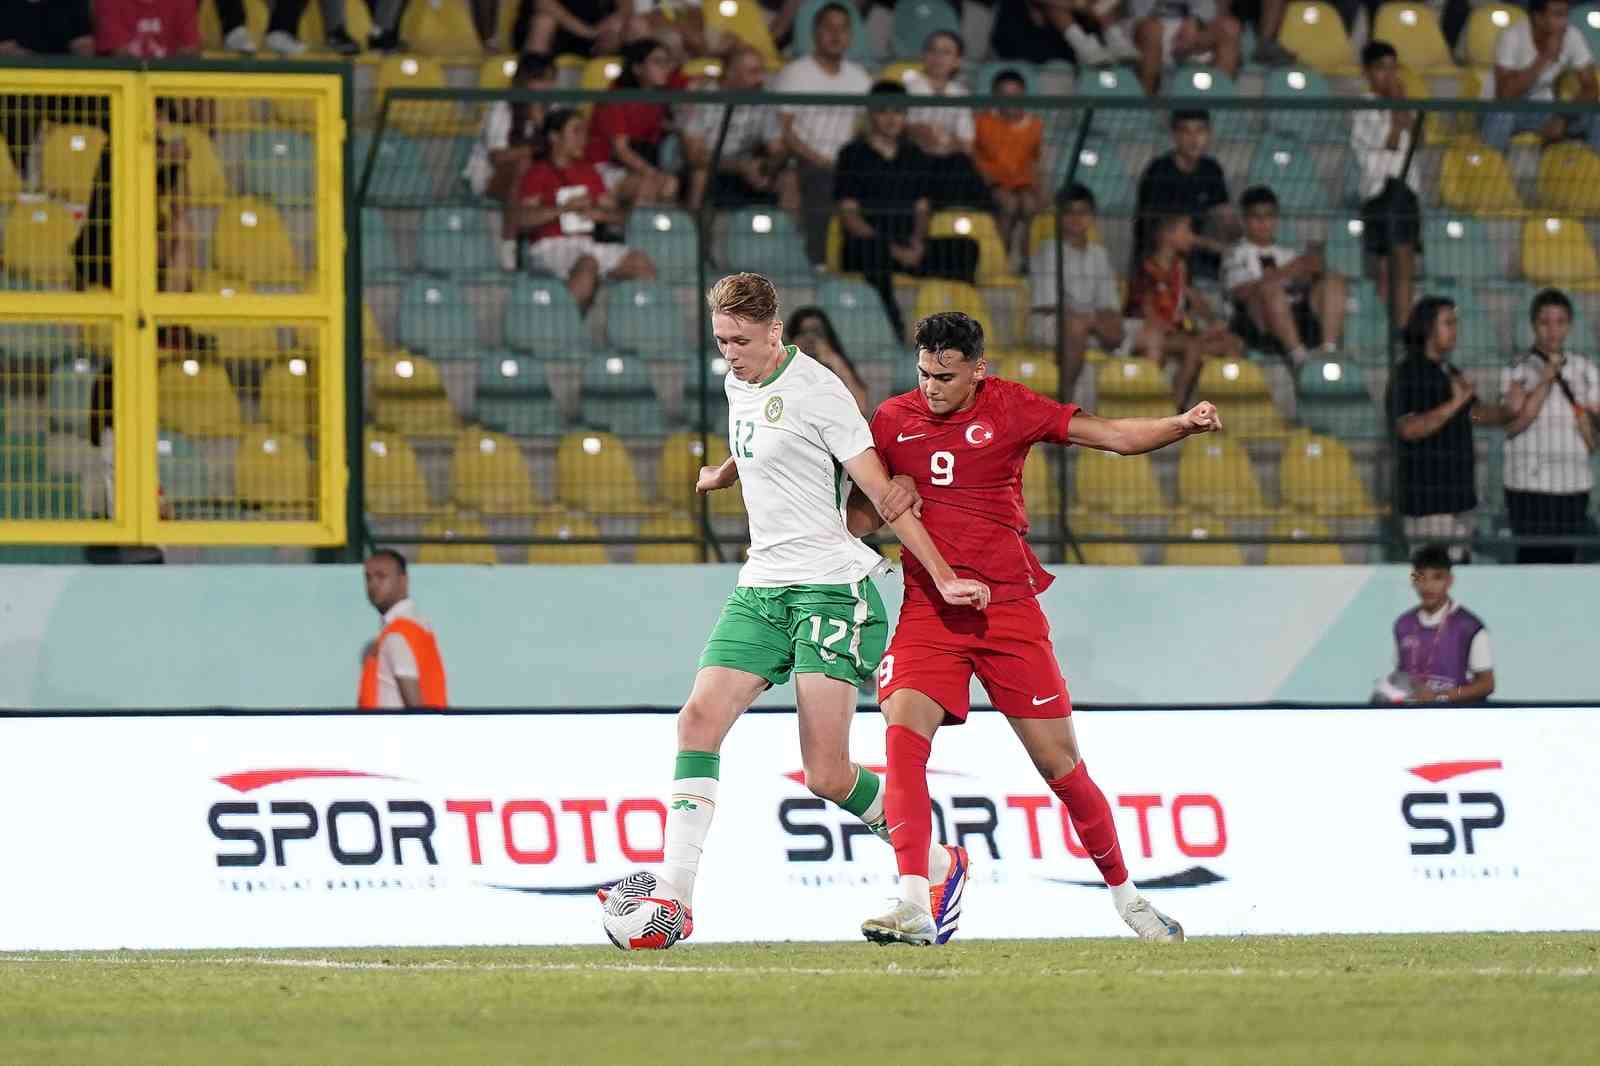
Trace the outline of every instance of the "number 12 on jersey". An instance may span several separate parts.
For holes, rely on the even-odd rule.
[[[955,457],[951,451],[934,451],[930,457],[931,477],[931,484],[939,486],[947,486],[953,484],[954,476]]]
[[[756,425],[753,421],[736,420],[732,437],[732,448],[735,458],[753,458],[753,438]]]

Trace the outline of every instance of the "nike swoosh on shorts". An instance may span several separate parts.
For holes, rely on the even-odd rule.
[[[1049,703],[1059,698],[1059,693],[1043,699],[1036,697],[1032,697],[1032,704],[1035,706],[1041,706]]]

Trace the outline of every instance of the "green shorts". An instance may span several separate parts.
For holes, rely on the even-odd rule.
[[[886,646],[888,630],[885,608],[872,580],[867,577],[850,585],[809,584],[772,588],[736,587],[729,596],[699,660],[699,667],[715,666],[736,669],[762,677],[774,686],[786,683],[791,673],[820,673],[863,689],[874,685],[876,672]]]

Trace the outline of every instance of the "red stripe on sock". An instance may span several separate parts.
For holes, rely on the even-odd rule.
[[[932,836],[931,807],[926,775],[931,749],[930,740],[903,726],[891,724],[887,731],[888,770],[886,783],[885,812],[900,874],[926,878],[930,875],[928,854]]]
[[[1123,860],[1112,811],[1103,793],[1089,775],[1085,765],[1080,762],[1072,771],[1060,778],[1047,783],[1051,790],[1064,804],[1080,841],[1097,866],[1108,885],[1118,885],[1127,880],[1129,875]]]

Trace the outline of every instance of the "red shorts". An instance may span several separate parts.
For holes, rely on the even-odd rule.
[[[893,638],[878,671],[878,699],[881,704],[892,693],[903,688],[920,692],[937,702],[946,712],[946,725],[964,722],[969,712],[970,680],[975,673],[993,705],[1010,718],[1057,718],[1071,715],[1070,697],[1051,643],[1048,621],[1033,597],[990,605],[984,612],[964,611],[943,615],[924,601],[909,601],[903,606]]]

